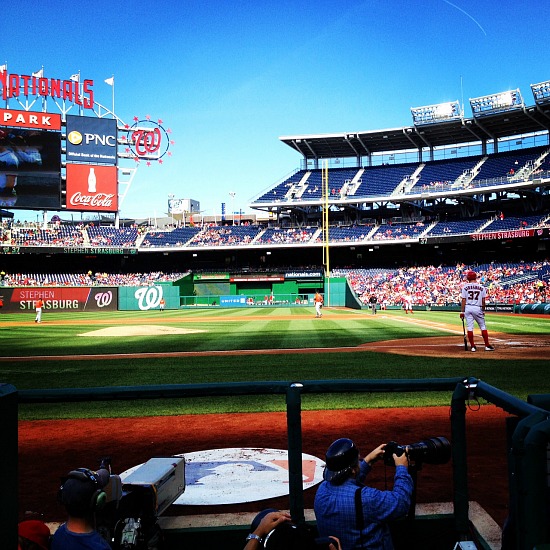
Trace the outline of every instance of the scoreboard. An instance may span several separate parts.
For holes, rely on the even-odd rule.
[[[0,109],[0,207],[33,210],[57,210],[118,212],[117,162],[117,120],[67,115],[64,126],[58,114]]]

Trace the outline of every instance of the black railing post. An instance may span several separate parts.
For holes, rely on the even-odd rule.
[[[466,401],[475,387],[477,380],[471,379],[457,385],[452,397],[451,406],[452,461],[454,486],[454,511],[456,532],[460,534],[462,540],[468,540],[467,535],[469,532],[469,503],[467,469],[466,428]]]
[[[302,453],[301,407],[301,392],[303,385],[299,383],[293,383],[288,387],[286,395],[287,415],[288,449],[289,473],[289,487],[290,513],[292,518],[295,523],[305,523],[303,488]]]

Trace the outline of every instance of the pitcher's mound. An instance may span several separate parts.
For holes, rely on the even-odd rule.
[[[202,330],[182,328],[166,326],[148,325],[139,325],[133,326],[115,326],[83,333],[79,336],[100,337],[113,337],[146,336],[155,336],[181,334],[189,334],[205,332],[207,331]]]

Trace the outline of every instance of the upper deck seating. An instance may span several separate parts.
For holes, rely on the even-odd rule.
[[[418,181],[412,189],[414,192],[436,190],[438,186],[444,186],[451,185],[465,172],[472,169],[480,159],[482,157],[470,157],[467,159],[449,159],[445,160],[428,162],[420,172]]]
[[[79,227],[73,226],[60,226],[47,229],[35,228],[12,228],[11,233],[11,243],[20,246],[60,246],[67,247],[82,246],[84,242],[82,231]]]
[[[386,240],[409,239],[419,238],[421,235],[427,228],[423,223],[408,224],[400,223],[398,224],[381,224],[371,238],[373,240]]]
[[[143,247],[178,247],[183,246],[200,232],[202,230],[197,227],[182,227],[171,230],[167,230],[161,231],[157,230],[148,232],[145,236],[140,246]]]
[[[476,219],[474,220],[446,221],[440,221],[433,227],[429,231],[426,236],[430,237],[442,235],[443,236],[465,234],[471,234],[476,232],[488,221]]]
[[[529,215],[531,216],[515,217],[506,217],[503,219],[496,219],[494,220],[482,230],[482,233],[488,232],[516,230],[537,227],[544,218],[544,216],[538,215]]]
[[[512,177],[529,162],[532,162],[540,156],[547,147],[536,147],[531,149],[494,154],[489,156],[481,166],[479,172],[475,177],[474,182],[478,183],[483,180],[488,180],[498,178],[508,178]]]
[[[87,229],[89,240],[91,246],[104,246],[127,247],[136,246],[136,241],[138,237],[138,228],[120,228],[101,226],[88,226]]]
[[[260,227],[255,225],[233,225],[229,226],[214,226],[205,228],[194,236],[189,243],[189,246],[229,246],[243,244],[250,244],[260,231]]]
[[[397,186],[407,177],[412,175],[419,164],[413,163],[400,165],[389,165],[366,167],[361,177],[362,182],[354,194],[354,198],[363,197],[371,197],[391,195]]]
[[[329,242],[356,242],[365,241],[373,227],[372,225],[359,225],[357,226],[343,226],[329,227]],[[323,242],[323,234],[321,233],[316,237],[317,242]]]
[[[291,244],[309,242],[317,230],[319,228],[313,227],[309,227],[305,228],[291,228],[287,229],[279,228],[267,228],[255,242],[255,244]]]

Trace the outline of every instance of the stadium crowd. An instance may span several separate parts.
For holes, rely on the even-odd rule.
[[[381,307],[401,305],[408,301],[415,305],[445,305],[459,302],[458,293],[466,271],[473,269],[478,273],[480,282],[488,288],[488,299],[489,303],[518,304],[546,302],[550,275],[550,261],[546,260],[541,262],[525,262],[518,264],[486,264],[478,266],[468,266],[461,264],[454,266],[439,266],[403,267],[396,269],[334,269],[331,274],[337,277],[346,277],[362,303],[367,304],[373,296]],[[170,273],[159,271],[147,273],[94,273],[90,272],[73,274],[5,273],[0,274],[0,285],[10,287],[49,286],[149,286],[164,282],[174,282],[187,274],[181,271]]]
[[[538,274],[550,274],[550,262],[546,260],[542,262],[526,262],[519,264],[488,264],[480,266],[468,266],[461,264],[451,267],[438,266],[406,267],[394,270],[374,269],[368,270],[346,269],[333,270],[332,276],[346,276],[362,303],[368,304],[372,295],[382,307],[401,305],[409,298],[414,305],[445,305],[459,302],[458,293],[466,271],[473,269],[477,271],[480,282],[488,288],[488,301],[492,303],[515,304],[534,303],[546,301],[546,289],[548,285]]]
[[[68,273],[60,274],[18,273],[3,273],[1,277],[0,285],[10,287],[57,286],[151,286],[163,282],[173,282],[183,277],[186,273],[165,273],[161,271],[157,271],[148,273],[131,273],[127,274],[113,273],[92,273],[90,270],[88,273],[72,274]]]

